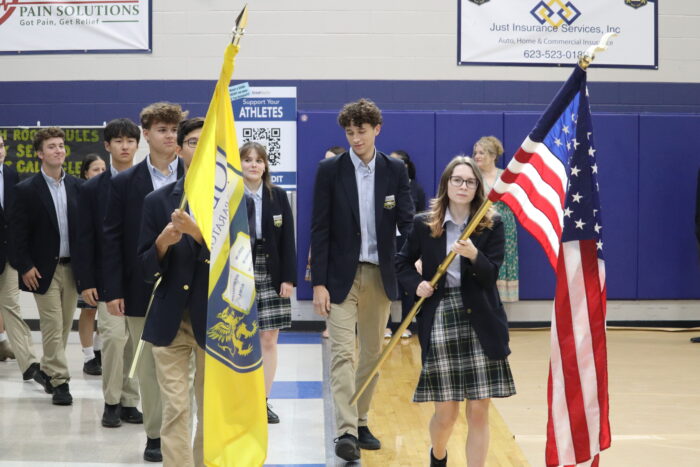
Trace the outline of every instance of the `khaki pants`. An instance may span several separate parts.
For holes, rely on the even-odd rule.
[[[163,406],[163,421],[161,431],[161,447],[164,467],[186,467],[203,466],[203,401],[204,379],[204,350],[199,347],[194,337],[190,321],[182,321],[177,334],[169,346],[153,346],[153,350]],[[194,385],[197,409],[197,426],[193,448],[191,444],[192,436],[191,430],[192,400],[190,389],[190,377],[192,356],[194,352],[196,371]]]
[[[70,377],[65,352],[67,342],[72,326],[77,304],[77,291],[72,270],[70,264],[57,264],[50,286],[45,294],[34,294],[35,301],[38,307],[43,350],[43,356],[41,360],[41,368],[51,379],[51,385],[55,387],[69,381]]]
[[[160,392],[156,375],[155,362],[153,357],[152,346],[149,342],[144,342],[143,350],[139,360],[136,374],[138,376],[144,422],[144,428],[148,438],[155,439],[160,438],[161,425],[162,419],[162,409]],[[127,316],[126,320],[129,333],[132,337],[133,349],[134,355],[141,337],[145,323],[145,317],[137,317]]]
[[[354,407],[349,402],[357,387],[363,382],[380,356],[383,342],[383,336],[390,310],[390,301],[386,295],[378,266],[362,263],[358,267],[353,284],[345,301],[340,304],[332,304],[327,323],[331,348],[331,368],[330,372],[331,390],[334,401],[337,432],[338,436],[347,433],[357,436],[357,426],[367,426],[367,418],[371,400],[378,378],[377,374]],[[355,326],[359,343],[359,363],[355,371]]]
[[[21,372],[25,372],[31,364],[37,363],[37,359],[34,355],[30,329],[26,323],[22,318],[19,303],[18,275],[16,270],[10,266],[9,262],[5,264],[4,270],[0,275],[0,310],[8,336],[10,345],[14,353]]]
[[[111,405],[120,404],[125,407],[136,407],[139,402],[138,382],[134,379],[130,379],[128,375],[133,358],[134,347],[131,336],[128,331],[125,317],[108,314],[105,302],[98,302],[98,329],[103,342],[102,347],[102,385],[105,403]]]

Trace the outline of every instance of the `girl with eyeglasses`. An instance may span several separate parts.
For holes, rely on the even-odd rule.
[[[467,399],[466,417],[469,428],[466,443],[467,462],[470,467],[485,466],[489,442],[488,411],[491,397],[508,397],[516,393],[507,357],[510,352],[507,318],[498,294],[496,283],[504,252],[504,232],[500,216],[491,208],[468,240],[458,240],[468,222],[485,200],[482,176],[475,162],[466,156],[457,156],[446,167],[440,179],[437,196],[430,201],[430,210],[415,217],[412,232],[397,257],[396,263],[398,278],[403,287],[426,299],[418,316],[418,325],[423,365],[413,402],[434,402],[434,412],[429,425],[432,448],[430,453],[431,466],[447,466],[447,444],[459,414],[460,402]],[[434,289],[429,282],[450,250],[458,254]],[[416,270],[415,261],[422,258],[422,274]]]

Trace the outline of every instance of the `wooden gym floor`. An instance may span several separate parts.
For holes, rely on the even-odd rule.
[[[700,466],[700,344],[689,344],[689,338],[700,332],[675,332],[615,329],[608,331],[610,418],[613,437],[612,446],[602,454],[601,465],[608,467],[655,467],[662,466],[687,467]],[[491,412],[491,444],[487,465],[491,467],[522,466],[543,466],[547,410],[546,389],[549,352],[549,330],[512,330],[511,335],[511,350],[510,363],[515,379],[517,394],[511,398],[494,400]],[[362,466],[428,466],[429,437],[427,427],[433,409],[431,404],[418,404],[411,402],[420,369],[420,353],[417,338],[413,337],[397,346],[382,372],[370,415],[370,427],[384,445],[380,451],[362,451]],[[464,450],[467,428],[463,415],[454,431],[448,447],[450,466],[466,466]]]

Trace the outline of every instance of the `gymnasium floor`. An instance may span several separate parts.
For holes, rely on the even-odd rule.
[[[669,332],[614,329],[608,331],[611,410],[613,446],[602,455],[601,466],[666,466],[687,467],[700,465],[700,344],[689,344],[688,339],[700,332]],[[141,426],[125,425],[117,429],[105,429],[99,424],[103,405],[100,378],[83,375],[80,370],[82,360],[76,333],[72,333],[68,351],[73,377],[71,388],[75,401],[72,407],[52,406],[48,397],[35,382],[22,383],[15,361],[0,363],[0,467],[46,466],[50,467],[154,465],[140,460],[145,438]],[[317,333],[286,333],[281,336],[280,367],[271,400],[283,422],[270,428],[270,447],[266,466],[304,466],[343,465],[333,454],[332,404],[326,383],[328,351]],[[494,401],[491,414],[492,437],[488,466],[544,466],[544,430],[546,422],[546,380],[549,349],[547,330],[514,330],[511,334],[512,355],[510,359],[518,394],[512,398]],[[361,466],[425,466],[429,443],[426,426],[432,411],[430,404],[410,403],[419,368],[419,349],[416,337],[401,342],[383,370],[373,404],[370,426],[383,443],[383,449],[375,452],[363,451]],[[466,425],[460,420],[449,445],[450,465],[465,465],[462,443],[466,436]],[[35,348],[40,354],[39,335],[35,333]]]

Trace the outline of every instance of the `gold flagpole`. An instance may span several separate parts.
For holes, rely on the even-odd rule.
[[[612,37],[616,37],[618,35],[615,33],[605,33],[602,37],[598,44],[590,47],[585,51],[583,55],[579,58],[578,65],[582,70],[586,71],[589,66],[595,58],[595,53],[607,50],[608,42]]]
[[[408,327],[426,299],[421,297],[413,306],[404,320],[400,325],[389,342],[384,349],[379,359],[372,369],[365,380],[352,397],[350,401],[350,405],[354,405],[368,386],[400,339],[402,334]],[[493,203],[487,199],[470,221],[465,229],[460,236],[458,240],[465,240],[469,238],[483,217],[488,211]],[[430,281],[431,285],[434,289],[456,256],[455,252],[451,251],[438,267],[436,272]]]
[[[232,43],[237,46],[245,32],[248,20],[248,8],[246,4],[237,17],[233,31]],[[144,347],[143,331],[133,358],[128,377],[133,379]],[[147,319],[149,313],[152,305],[155,293],[163,278],[161,275],[155,282],[147,307],[145,317]],[[186,195],[184,191],[178,209],[183,210],[187,205]]]

